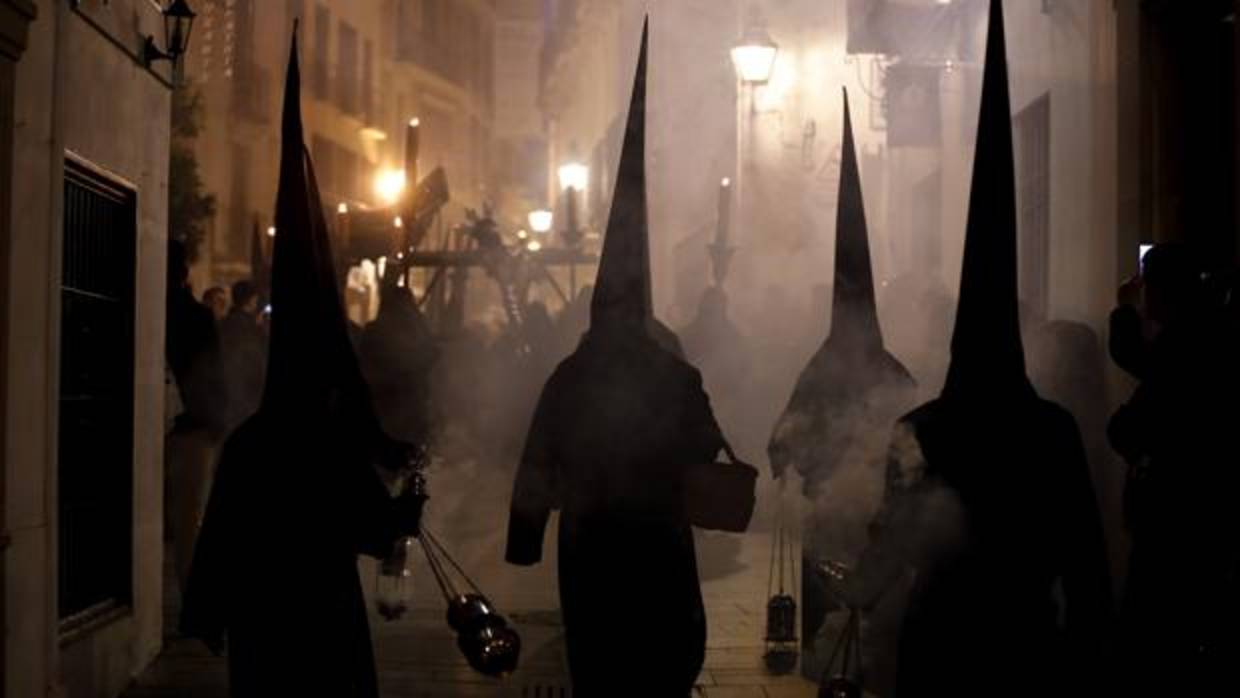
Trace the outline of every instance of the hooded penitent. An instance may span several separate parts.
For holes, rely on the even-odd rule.
[[[272,284],[273,312],[267,378],[260,409],[233,432],[223,445],[184,600],[180,629],[216,648],[227,638],[232,696],[325,695],[371,698],[378,695],[364,602],[357,573],[356,554],[387,556],[396,538],[416,531],[422,500],[409,496],[390,498],[374,467],[402,465],[406,449],[386,437],[379,428],[349,342],[335,280],[327,231],[313,173],[302,139],[296,42],[294,37],[286,86]]]
[[[644,32],[641,46],[610,212],[591,305],[591,331],[643,333],[652,338],[666,349],[678,355],[683,355],[679,338],[654,316],[645,171],[645,122],[648,37]]]
[[[910,569],[917,571],[901,633],[896,696],[993,695],[998,685],[1005,695],[1092,694],[1087,671],[1103,664],[1098,652],[1110,606],[1104,547],[1089,471],[1076,423],[1067,411],[1036,396],[1025,375],[1017,312],[1016,224],[1010,115],[1001,3],[992,1],[980,119],[950,374],[941,396],[900,419],[892,438],[884,504],[872,526],[871,540],[850,585],[854,603],[865,604]]]
[[[688,695],[701,668],[705,649],[705,618],[698,582],[692,531],[684,520],[682,475],[693,463],[711,463],[723,444],[698,372],[652,339],[641,150],[645,36],[634,98],[598,285],[593,296],[591,328],[576,350],[557,367],[545,385],[533,417],[513,489],[506,554],[511,563],[529,565],[541,560],[544,533],[551,510],[559,509],[559,586],[574,695]]]
[[[815,559],[853,559],[864,547],[866,527],[881,495],[881,467],[890,426],[911,404],[916,385],[905,367],[885,349],[877,312],[863,196],[847,95],[843,94],[844,126],[836,228],[834,291],[830,334],[803,371],[785,410],[774,429],[767,450],[776,476],[793,466],[803,478],[805,494],[812,500],[813,512],[807,517],[803,543],[802,616],[803,638],[808,649],[802,670],[819,674],[832,643],[815,641],[829,605],[828,594],[812,571]],[[890,652],[882,652],[890,613],[884,608],[874,610],[865,646],[870,678],[879,689]]]
[[[788,466],[794,467],[804,476],[809,493],[833,474],[859,435],[862,402],[877,402],[882,412],[894,419],[909,403],[900,404],[915,386],[909,372],[884,347],[877,311],[864,204],[846,92],[844,96],[844,127],[836,229],[834,292],[830,333],[801,374],[787,408],[775,428],[768,449],[775,475],[781,475]]]

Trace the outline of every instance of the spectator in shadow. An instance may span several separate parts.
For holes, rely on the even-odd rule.
[[[1240,689],[1232,668],[1240,652],[1240,558],[1236,544],[1240,523],[1233,500],[1238,486],[1234,432],[1240,421],[1236,340],[1221,303],[1208,295],[1203,280],[1204,263],[1190,246],[1172,243],[1156,245],[1145,255],[1142,274],[1120,287],[1119,306],[1111,316],[1111,354],[1118,365],[1141,381],[1132,396],[1112,417],[1107,431],[1112,447],[1126,460],[1125,516],[1132,542],[1128,576],[1121,607],[1124,671],[1131,690],[1146,694],[1191,693],[1231,694]]]

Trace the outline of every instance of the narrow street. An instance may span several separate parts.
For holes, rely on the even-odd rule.
[[[383,698],[435,698],[487,696],[553,697],[570,696],[558,603],[554,520],[547,534],[543,565],[522,569],[502,562],[511,476],[505,469],[482,473],[476,464],[466,463],[452,469],[438,464],[429,475],[432,498],[427,510],[428,525],[519,631],[523,644],[519,670],[504,682],[476,674],[465,662],[445,621],[443,600],[420,555],[414,574],[414,606],[404,618],[388,623],[373,612],[370,619]],[[713,697],[795,697],[816,695],[817,687],[796,675],[773,677],[763,667],[765,608],[771,547],[769,530],[775,491],[765,479],[751,532],[741,535],[698,533],[698,559],[708,617],[708,647],[697,695]],[[226,662],[209,654],[199,642],[171,639],[160,659],[124,694],[125,698],[224,698],[227,694]],[[374,587],[374,562],[362,560],[362,578],[368,592]],[[169,614],[175,613],[175,598],[165,605]]]

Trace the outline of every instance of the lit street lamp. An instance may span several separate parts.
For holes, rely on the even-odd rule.
[[[585,191],[588,183],[589,171],[587,166],[575,161],[571,161],[561,166],[558,171],[559,180],[565,199],[566,227],[563,233],[564,239],[568,246],[574,248],[580,245],[583,236],[578,222],[578,194]]]
[[[739,223],[738,228],[742,235],[746,232],[745,183],[745,168],[754,160],[746,153],[752,145],[751,128],[757,112],[754,94],[757,88],[769,82],[772,76],[779,48],[766,29],[766,24],[757,6],[752,6],[739,42],[730,52],[738,82],[737,92],[736,169],[734,180],[725,179],[720,186],[720,237],[713,247],[717,283],[722,283],[731,255],[727,242],[729,219],[723,215],[723,206],[730,205],[733,195],[736,201]],[[744,107],[747,95],[749,107]]]
[[[553,223],[553,213],[548,210],[537,210],[532,212],[528,216],[528,222],[530,227],[535,233],[542,234],[546,234],[551,230]]]
[[[558,177],[562,189],[570,189],[580,192],[585,191],[588,183],[588,177],[589,171],[586,165],[574,161],[565,164],[560,167],[558,171]]]
[[[404,191],[406,184],[406,172],[401,169],[390,168],[379,171],[375,178],[374,187],[376,195],[382,204],[391,205],[398,203]]]
[[[764,24],[755,9],[751,14],[747,28],[740,42],[731,52],[732,61],[740,81],[749,86],[766,84],[770,79],[778,52],[778,46],[767,32]]]

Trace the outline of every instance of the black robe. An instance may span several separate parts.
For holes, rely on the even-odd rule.
[[[712,461],[724,444],[696,370],[639,333],[602,336],[593,331],[550,378],[539,401],[516,479],[508,535],[507,560],[516,564],[533,564],[540,560],[544,529],[552,509],[560,509],[559,578],[569,663],[575,695],[688,695],[704,660],[706,629],[691,530],[683,515],[682,472],[692,464]]]
[[[305,695],[376,698],[378,691],[364,599],[357,571],[357,554],[386,557],[398,537],[416,532],[421,505],[406,498],[391,499],[370,462],[385,456],[358,454],[356,438],[346,438],[332,422],[312,424],[270,418],[261,410],[235,430],[224,445],[184,599],[180,630],[218,649],[226,636],[232,698]]]
[[[1089,695],[1087,682],[1101,669],[1102,641],[1111,606],[1103,538],[1085,455],[1076,424],[1070,413],[1028,391],[1025,397],[971,401],[943,396],[911,412],[897,424],[890,447],[884,505],[872,528],[871,542],[851,583],[855,597],[865,604],[900,572],[911,568],[915,580],[901,636],[897,696]]]
[[[816,352],[800,376],[788,404],[774,428],[767,449],[773,472],[778,477],[790,466],[802,476],[804,493],[811,503],[804,522],[801,569],[801,628],[806,654],[801,667],[807,678],[818,679],[833,648],[817,646],[817,636],[836,604],[814,569],[823,560],[854,562],[866,546],[868,525],[881,495],[886,441],[892,423],[912,405],[917,385],[903,365],[880,346],[867,346],[832,337]],[[879,691],[892,683],[902,598],[894,592],[869,613],[863,647],[867,687]]]

